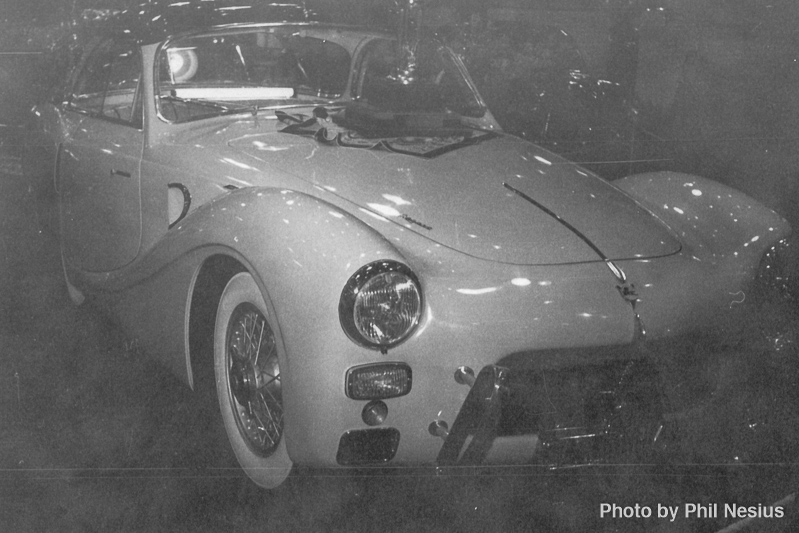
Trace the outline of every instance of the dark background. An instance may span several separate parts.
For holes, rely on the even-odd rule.
[[[658,465],[606,465],[563,472],[531,467],[471,469],[438,477],[430,469],[336,470],[303,469],[276,492],[257,491],[238,471],[212,468],[214,451],[208,450],[204,414],[193,394],[139,352],[100,311],[72,307],[63,287],[56,238],[45,229],[33,185],[21,174],[19,128],[28,109],[44,91],[49,70],[44,52],[80,22],[126,4],[122,1],[6,0],[0,7],[0,269],[0,529],[7,531],[376,531],[718,531],[734,522],[723,518],[660,520],[598,518],[600,503],[681,505],[688,502],[768,506],[796,492],[799,396],[796,301],[778,295],[763,304],[745,325],[744,341],[712,344],[690,340],[674,347],[682,381],[669,381],[667,393],[677,405],[687,390],[701,390],[708,399],[697,409],[678,413],[678,442]],[[793,0],[500,1],[453,0],[434,3],[431,17],[464,55],[478,84],[505,128],[575,158],[610,179],[635,171],[672,169],[704,175],[739,188],[774,209],[799,228],[799,138],[799,35],[799,7]],[[316,2],[319,9],[345,19],[391,22],[382,2]],[[546,47],[522,54],[525,42],[539,42],[551,26],[565,31],[579,58]],[[611,81],[612,90],[563,91],[564,73],[577,69],[591,81]],[[787,518],[753,523],[750,530],[794,531],[798,524],[796,506],[789,505]]]

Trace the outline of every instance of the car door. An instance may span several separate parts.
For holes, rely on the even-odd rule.
[[[134,260],[139,251],[141,239],[141,214],[140,169],[143,144],[142,111],[140,92],[141,60],[138,46],[132,42],[107,41],[100,44],[87,56],[75,79],[71,93],[63,106],[61,117],[64,134],[59,153],[56,185],[59,193],[62,236],[62,250],[69,265],[85,271],[104,272],[120,268]]]

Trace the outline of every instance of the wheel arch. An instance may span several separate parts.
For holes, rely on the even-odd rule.
[[[206,258],[198,269],[189,295],[190,301],[187,307],[187,366],[189,370],[189,385],[196,390],[197,375],[204,370],[213,372],[213,343],[214,325],[220,298],[226,285],[233,276],[241,272],[250,271],[239,259],[223,253],[217,253]]]
[[[354,344],[341,328],[338,308],[341,292],[352,274],[364,265],[379,260],[398,260],[414,268],[415,255],[405,260],[403,250],[380,230],[397,237],[395,222],[380,219],[371,224],[320,198],[296,191],[253,187],[232,192],[196,209],[170,231],[147,255],[123,271],[100,274],[68,271],[78,288],[95,289],[112,300],[112,308],[145,351],[161,362],[182,382],[196,390],[204,390],[204,384],[196,382],[199,370],[213,357],[210,343],[219,299],[227,282],[238,272],[248,271],[275,313],[275,322],[286,359],[284,389],[287,406],[289,454],[298,464],[335,464],[341,424],[348,424],[350,414],[338,412],[330,398],[343,398],[343,370],[348,365],[373,359],[376,352]]]
[[[160,361],[183,382],[193,388],[193,369],[202,345],[202,333],[210,327],[221,289],[234,273],[246,270],[252,274],[264,295],[276,308],[287,358],[291,359],[291,348],[300,353],[316,352],[321,345],[308,346],[308,342],[319,336],[308,336],[302,324],[323,320],[329,332],[340,330],[337,311],[340,292],[350,275],[367,262],[388,259],[402,260],[399,251],[374,228],[322,200],[299,192],[257,188],[249,188],[231,193],[189,214],[143,257],[124,269],[112,272],[94,273],[65,268],[69,279],[79,290],[102,297],[142,348]],[[301,305],[305,302],[319,303],[321,297],[326,307]],[[153,302],[160,302],[158,313],[152,311]]]
[[[192,265],[194,281],[186,296],[186,354],[182,365],[193,377],[213,362],[213,332],[219,300],[226,284],[238,272],[247,272],[253,277],[269,307],[273,309],[278,342],[282,343],[286,362],[284,388],[286,404],[288,455],[299,464],[334,464],[340,433],[338,429],[345,414],[329,413],[333,406],[329,399],[343,395],[341,368],[345,360],[360,360],[374,353],[352,343],[341,329],[338,313],[340,293],[350,276],[363,265],[378,260],[392,259],[407,262],[398,249],[374,228],[319,199],[300,193],[251,189],[232,194],[213,206],[214,223],[193,234],[205,241],[189,253],[201,255]],[[188,232],[195,224],[189,215],[183,225],[172,230]],[[189,382],[193,389],[201,389],[200,385]],[[308,323],[312,325],[314,334],[310,336]]]

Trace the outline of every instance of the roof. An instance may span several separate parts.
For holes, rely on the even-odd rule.
[[[222,25],[248,23],[301,23],[319,21],[319,17],[300,3],[283,3],[266,0],[152,0],[126,9],[110,19],[108,30],[127,34],[144,44],[162,41],[172,35]]]

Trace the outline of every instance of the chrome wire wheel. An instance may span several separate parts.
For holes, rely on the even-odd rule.
[[[214,333],[214,370],[219,410],[230,445],[239,464],[250,479],[263,488],[275,488],[287,478],[293,465],[287,451],[285,432],[286,425],[283,382],[280,366],[284,356],[274,312],[250,273],[239,273],[230,279],[220,298]]]
[[[228,392],[233,413],[240,432],[253,452],[263,457],[268,457],[275,451],[283,435],[283,406],[279,364],[273,331],[260,311],[251,303],[242,303],[235,309],[229,322],[226,347],[226,363],[228,374]]]

